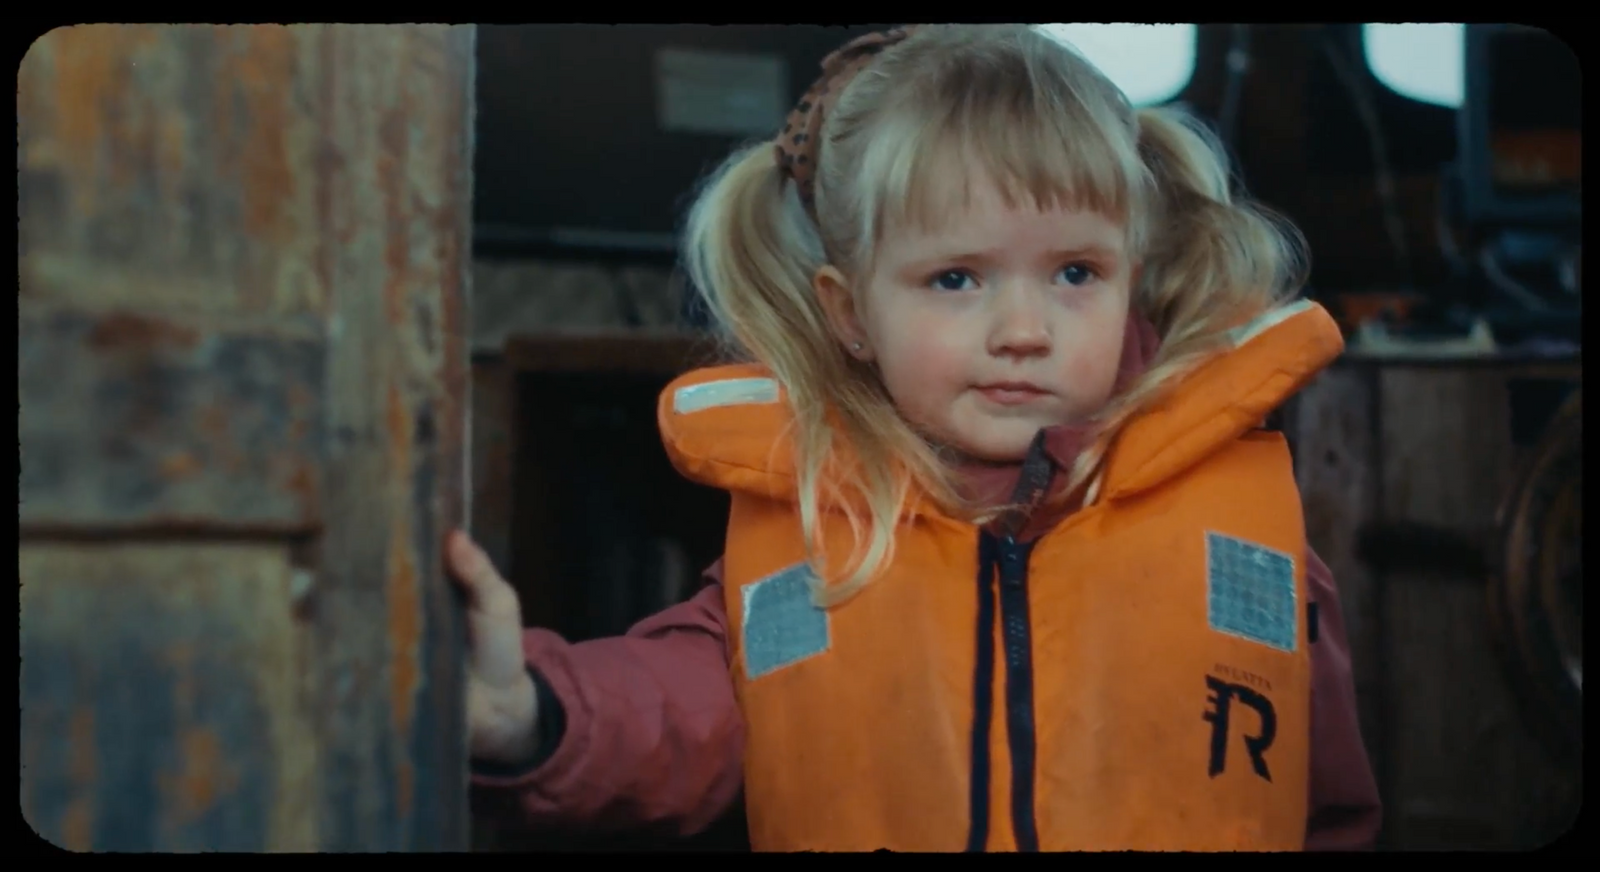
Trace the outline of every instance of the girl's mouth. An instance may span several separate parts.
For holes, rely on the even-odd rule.
[[[976,386],[976,390],[988,400],[999,405],[1013,406],[1026,404],[1049,396],[1049,392],[1031,383],[1019,382],[1001,382]]]

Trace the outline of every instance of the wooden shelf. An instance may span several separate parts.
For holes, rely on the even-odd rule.
[[[693,368],[714,363],[719,357],[720,351],[716,338],[706,333],[619,332],[602,334],[524,335],[507,338],[502,357],[508,367],[517,373],[607,373],[674,376]]]
[[[1536,378],[1581,379],[1582,367],[1581,357],[1548,357],[1522,354],[1468,355],[1459,357],[1439,356],[1389,355],[1354,352],[1342,355],[1334,364],[1334,368],[1380,369],[1457,370],[1465,371],[1502,370],[1514,370],[1524,377]]]

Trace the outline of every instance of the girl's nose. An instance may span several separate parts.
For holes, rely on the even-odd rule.
[[[993,301],[993,318],[986,348],[991,355],[1013,357],[1034,357],[1048,354],[1052,346],[1052,338],[1048,320],[1036,290],[1018,285],[998,289]]]

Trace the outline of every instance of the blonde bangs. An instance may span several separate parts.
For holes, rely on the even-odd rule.
[[[898,227],[937,233],[964,214],[978,185],[993,184],[1009,208],[1058,209],[1098,212],[1126,226],[1130,216],[1139,214],[1148,178],[1137,155],[1136,132],[1107,108],[1108,95],[1119,101],[1122,95],[1084,60],[1032,31],[1021,31],[1022,52],[1012,45],[1006,53],[959,55],[938,66],[877,113],[861,154],[844,189],[856,192],[849,210],[858,219],[855,253],[867,256],[884,234]]]

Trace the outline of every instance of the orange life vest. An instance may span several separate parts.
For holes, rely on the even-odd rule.
[[[724,564],[732,674],[747,725],[746,800],[752,846],[758,850],[1300,850],[1304,843],[1308,793],[1310,677],[1301,507],[1287,445],[1258,424],[1341,352],[1342,339],[1324,309],[1302,301],[1234,331],[1235,346],[1193,373],[1168,399],[1129,422],[1114,444],[1095,501],[1031,544],[998,539],[967,523],[928,513],[901,522],[894,565],[851,600],[826,612],[813,607],[796,503],[793,459],[785,444],[787,409],[779,386],[758,366],[735,366],[693,371],[663,393],[658,418],[669,454],[683,475],[733,494]],[[852,535],[842,514],[824,510],[822,523],[829,553],[850,553]]]

